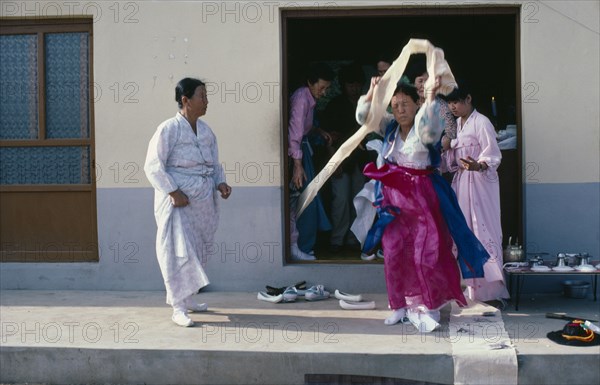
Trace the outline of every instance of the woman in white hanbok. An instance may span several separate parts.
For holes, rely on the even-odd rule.
[[[172,306],[174,310],[172,320],[180,326],[193,326],[193,321],[187,316],[188,311],[207,311],[207,304],[197,304],[191,297],[209,283],[202,266],[206,249],[211,246],[217,227],[219,218],[217,202],[217,190],[225,200],[231,195],[231,187],[227,185],[222,167],[219,162],[216,138],[209,126],[199,118],[206,113],[208,103],[205,84],[198,79],[184,78],[177,84],[175,98],[179,106],[179,111],[175,117],[167,120],[159,125],[149,144],[144,170],[155,191],[154,210],[157,227],[156,249],[157,257],[167,292],[166,302]]]

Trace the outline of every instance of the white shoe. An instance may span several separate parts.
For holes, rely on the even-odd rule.
[[[190,318],[189,318],[185,312],[179,310],[175,310],[173,313],[172,317],[172,321],[178,325],[184,327],[189,327],[195,324],[194,323]]]
[[[439,311],[424,311],[417,309],[409,309],[407,312],[407,316],[410,322],[417,328],[419,332],[424,333],[428,333],[433,331],[440,326],[438,322],[439,320]]]
[[[272,296],[262,291],[258,293],[257,298],[259,300],[260,300],[273,303],[277,303],[282,301],[283,299],[283,294],[280,294],[276,296]]]
[[[343,292],[340,291],[336,289],[334,293],[335,297],[340,300],[348,301],[353,302],[360,302],[362,301],[362,297],[359,293],[359,295],[355,295]]]
[[[376,255],[374,254],[369,255],[365,253],[361,253],[361,259],[366,261],[370,261],[375,259],[376,257]]]
[[[349,310],[370,310],[375,309],[376,305],[374,301],[366,302],[356,302],[343,300],[339,300],[339,304],[342,309]]]
[[[192,301],[188,301],[190,302],[186,302],[186,307],[189,311],[194,312],[204,312],[208,310],[208,305],[205,303],[203,303],[199,304]]]
[[[316,285],[307,290],[305,294],[305,299],[309,301],[313,301],[326,299],[329,298],[330,294],[328,291],[326,291],[323,285]]]
[[[298,295],[298,291],[297,290],[294,286],[290,286],[284,291],[283,296],[283,302],[292,302],[296,301]]]
[[[292,260],[299,261],[312,261],[316,260],[316,256],[312,255],[302,252],[299,248],[297,244],[293,244],[291,247],[291,252]]]

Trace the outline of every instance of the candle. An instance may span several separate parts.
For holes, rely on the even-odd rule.
[[[496,106],[495,97],[492,96],[491,103],[492,110],[492,114],[495,118],[497,115],[497,111]]]

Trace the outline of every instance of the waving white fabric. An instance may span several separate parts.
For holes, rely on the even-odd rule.
[[[436,79],[440,77],[440,86],[439,93],[448,94],[455,88],[456,82],[448,64],[445,60],[443,51],[433,46],[429,41],[420,39],[411,39],[403,49],[401,53],[381,79],[375,88],[370,110],[365,123],[361,128],[345,142],[339,148],[323,169],[310,183],[299,198],[297,206],[297,216],[299,216],[315,197],[317,193],[345,158],[349,156],[367,134],[378,130],[379,124],[392,96],[398,82],[404,71],[411,54],[425,53],[427,58],[427,70],[429,77],[425,84],[425,90],[431,90]]]

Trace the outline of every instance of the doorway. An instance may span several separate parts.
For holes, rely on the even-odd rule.
[[[303,71],[310,63],[325,62],[335,69],[346,63],[353,62],[361,66],[365,74],[365,92],[371,76],[375,75],[377,58],[383,55],[397,58],[402,49],[411,38],[426,39],[442,49],[455,77],[469,82],[477,110],[495,122],[497,133],[516,125],[516,147],[502,150],[503,161],[499,169],[503,239],[504,246],[510,237],[522,240],[521,144],[519,31],[520,9],[517,5],[498,7],[439,7],[423,8],[411,7],[350,9],[282,10],[282,81],[283,113],[282,128],[284,163],[284,187],[290,179],[287,151],[288,143],[287,125],[289,114],[289,96],[303,84]],[[315,249],[317,260],[309,263],[381,263],[382,259],[366,262],[360,259],[360,251],[348,249],[334,255],[328,251],[330,233],[318,233]],[[284,188],[285,229],[286,243],[289,246],[289,190]],[[323,111],[329,100],[338,92],[334,81],[331,93],[318,101],[316,115]],[[320,192],[327,211],[331,197],[327,184]],[[317,164],[319,156],[327,160],[327,155],[320,155],[316,148]],[[288,246],[285,260],[291,261]],[[492,96],[496,106],[492,108]]]

